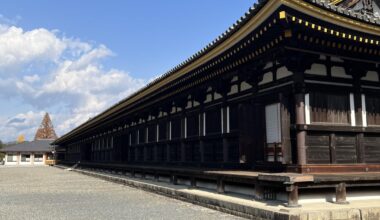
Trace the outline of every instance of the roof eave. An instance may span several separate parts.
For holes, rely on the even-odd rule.
[[[260,3],[251,8],[244,18],[242,18],[229,29],[210,44],[185,62],[166,73],[159,79],[154,81],[144,88],[127,98],[106,110],[95,117],[76,128],[54,141],[52,144],[58,145],[82,130],[83,130],[99,121],[106,119],[106,118],[131,104],[136,100],[149,94],[154,92],[157,87],[159,88],[173,81],[179,77],[200,66],[219,55],[232,46],[248,34],[258,26],[277,9],[281,6],[281,1],[260,1]]]
[[[374,23],[372,24],[365,21],[360,21],[352,17],[348,17],[343,14],[338,14],[328,8],[319,7],[310,1],[296,0],[271,0],[267,1],[259,1],[258,5],[250,10],[245,17],[241,19],[228,30],[206,47],[194,55],[190,58],[145,87],[127,98],[119,102],[103,112],[69,132],[51,143],[53,145],[58,145],[74,137],[80,132],[110,117],[114,114],[129,106],[139,99],[155,92],[159,88],[173,81],[179,77],[200,66],[211,59],[219,55],[224,51],[233,46],[237,40],[245,36],[262,22],[282,5],[292,8],[301,12],[306,13],[319,19],[325,21],[344,27],[374,35],[380,37],[380,26]]]

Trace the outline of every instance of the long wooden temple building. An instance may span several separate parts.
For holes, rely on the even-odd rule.
[[[380,1],[373,0],[261,0],[228,30],[199,52],[143,88],[55,141],[54,144],[66,148],[65,161],[69,162],[101,166],[115,167],[123,165],[174,168],[179,171],[186,168],[236,170],[310,174],[321,173],[367,173],[380,172]],[[380,183],[380,180],[371,179],[372,183]]]

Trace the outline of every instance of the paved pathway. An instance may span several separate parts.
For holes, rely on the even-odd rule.
[[[0,219],[26,219],[30,220],[37,219],[107,219],[184,219],[189,220],[202,219],[206,220],[241,219],[236,217],[209,209],[165,197],[90,177],[52,167],[8,167],[0,166]]]

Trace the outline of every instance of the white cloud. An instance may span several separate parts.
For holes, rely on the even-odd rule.
[[[0,126],[0,136],[3,137],[7,136],[12,138],[8,138],[4,140],[8,141],[16,141],[18,135],[23,135],[29,137],[34,137],[36,131],[41,122],[44,113],[43,111],[37,112],[29,111],[27,112],[18,114],[6,120],[0,120],[2,126]]]
[[[5,16],[2,14],[0,14],[0,23],[3,25],[16,25],[18,22],[19,21],[21,20],[21,16],[19,16],[19,15],[13,18],[9,18]]]
[[[32,83],[40,81],[40,77],[36,74],[32,75],[27,75],[23,77],[24,81],[29,82],[27,83]]]
[[[115,55],[104,45],[95,45],[75,39],[60,37],[57,31],[50,31],[42,28],[29,31],[25,31],[17,27],[7,27],[0,30],[0,97],[14,100],[19,99],[25,104],[31,106],[31,110],[25,113],[20,112],[8,118],[0,127],[0,139],[8,141],[13,140],[21,133],[25,134],[28,140],[32,138],[42,118],[44,111],[48,111],[52,117],[58,135],[64,134],[133,92],[145,84],[145,80],[132,78],[126,71],[115,69],[105,69],[102,64],[105,58]],[[35,73],[39,71],[46,71],[39,74]]]
[[[65,48],[67,47],[64,41],[60,40],[54,33],[42,28],[29,31],[25,31],[21,28],[12,26],[1,31],[0,36],[0,69],[16,68],[20,69],[33,62],[41,62],[52,61],[57,62]]]

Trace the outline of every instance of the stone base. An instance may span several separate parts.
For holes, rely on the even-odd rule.
[[[380,220],[380,201],[373,201],[363,205],[363,202],[359,207],[355,204],[333,207],[333,203],[304,206],[300,208],[288,208],[279,203],[272,201],[256,201],[251,198],[237,199],[232,196],[209,192],[205,190],[194,189],[190,187],[186,186],[173,185],[165,182],[154,182],[154,178],[151,180],[144,180],[137,178],[132,178],[124,175],[120,175],[109,173],[104,173],[97,171],[92,171],[77,169],[70,169],[73,171],[90,176],[125,185],[180,200],[209,208],[230,214],[246,218],[262,220],[315,220],[313,219],[323,220]],[[68,167],[60,166],[55,167],[66,169]]]

